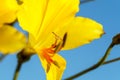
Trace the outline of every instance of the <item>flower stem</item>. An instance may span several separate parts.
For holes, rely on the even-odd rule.
[[[17,57],[18,61],[16,69],[14,75],[13,80],[17,80],[18,78],[19,73],[21,68],[23,64],[24,63],[30,60],[30,59],[32,55],[33,54],[27,54],[23,51],[25,50],[23,50],[17,54]]]
[[[17,80],[18,78],[19,72],[21,68],[22,64],[22,62],[18,61],[18,63],[15,71],[13,80]]]
[[[66,80],[73,80],[73,79],[83,75],[99,67],[104,64],[105,61],[110,53],[110,52],[112,49],[114,45],[112,42],[106,51],[104,55],[101,59],[102,60],[98,61],[99,62],[90,67],[74,75],[70,77],[65,79]]]

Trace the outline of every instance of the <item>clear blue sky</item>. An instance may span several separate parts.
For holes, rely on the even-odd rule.
[[[78,48],[73,50],[67,51],[63,51],[59,53],[67,60],[67,67],[64,73],[63,78],[63,79],[68,77],[84,69],[85,69],[94,64],[103,56],[105,51],[109,45],[111,41],[111,39],[115,34],[120,33],[120,4],[120,0],[96,0],[96,1],[85,4],[82,4],[80,7],[80,12],[76,15],[78,15],[91,18],[103,24],[104,28],[104,29],[106,33],[101,39],[93,41],[92,43]],[[120,80],[120,61],[111,64],[105,65],[76,79],[74,80]],[[45,75],[38,57],[36,56],[38,55],[34,55],[29,62],[28,62],[23,65],[19,75],[19,79],[17,80],[45,80]],[[9,55],[11,56],[7,56],[0,64],[0,80],[12,80],[15,68],[17,63],[16,56],[17,55]],[[108,60],[120,56],[120,45],[115,47],[114,47],[109,56]]]

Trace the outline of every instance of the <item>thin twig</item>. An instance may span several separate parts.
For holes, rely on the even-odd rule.
[[[94,1],[96,0],[84,0],[79,3],[82,4]]]
[[[120,60],[120,57],[110,60],[107,61],[102,64],[104,65],[109,64]]]
[[[120,43],[120,33],[116,35],[112,38],[112,42],[106,51],[104,55],[99,62],[92,66],[74,75],[64,80],[73,80],[73,79],[83,75],[84,74],[85,74],[101,66],[102,65],[107,64],[120,60],[120,57],[115,59],[111,60],[105,62],[105,61],[110,53],[110,52],[115,45],[119,45]]]

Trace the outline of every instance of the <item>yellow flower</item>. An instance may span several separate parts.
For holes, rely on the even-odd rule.
[[[16,0],[0,0],[0,24],[10,23],[14,21],[16,18],[16,13],[18,9],[18,4],[17,6]]]
[[[18,13],[18,20],[20,24],[21,27],[25,30],[29,32],[29,41],[31,45],[35,50],[37,53],[41,61],[43,67],[46,73],[47,79],[48,80],[61,80],[62,73],[63,73],[66,66],[66,61],[58,54],[57,53],[61,50],[67,50],[72,49],[91,42],[92,40],[100,38],[103,33],[104,33],[103,30],[102,25],[93,20],[92,20],[88,18],[79,17],[78,15],[76,18],[76,14],[79,10],[79,0],[23,0],[23,4],[22,4],[20,9]]]
[[[18,6],[16,2],[16,0],[0,0],[0,52],[2,52],[4,54],[15,52],[22,49],[25,45],[26,43],[26,39],[24,35],[20,32],[15,29],[15,28],[10,25],[9,24],[15,21],[17,17],[16,12],[17,14]]]

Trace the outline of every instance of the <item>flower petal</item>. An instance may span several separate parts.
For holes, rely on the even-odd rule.
[[[50,0],[23,0],[23,5],[22,5],[20,10],[18,14],[18,19],[20,23],[21,27],[33,35],[36,39],[37,40],[40,42],[42,42],[38,44],[44,43],[43,42],[47,39],[45,38],[48,37],[50,33],[51,33],[56,29],[58,29],[65,26],[67,24],[72,20],[79,8],[79,0]]]
[[[61,80],[62,75],[66,67],[66,62],[60,55],[56,54],[54,56],[52,59],[58,63],[59,67],[55,66],[57,65],[52,64],[48,67],[50,68],[48,72],[47,70],[48,66],[47,64],[48,64],[44,58],[38,54],[41,61],[43,67],[46,73],[46,77],[47,79],[45,80]]]
[[[6,23],[10,23],[14,21],[16,18],[16,14],[18,7],[16,0],[0,0],[0,24]]]
[[[63,49],[64,50],[75,48],[91,42],[92,40],[100,38],[102,34],[104,34],[103,28],[101,24],[100,24],[95,21],[88,18],[78,17],[76,17],[72,23],[68,25],[69,28],[67,32],[67,39],[65,45]]]
[[[8,25],[4,25],[4,26],[0,28],[0,52],[5,53],[10,53],[15,52],[23,48],[26,44],[26,39],[24,35],[20,32],[18,31],[13,27]]]

